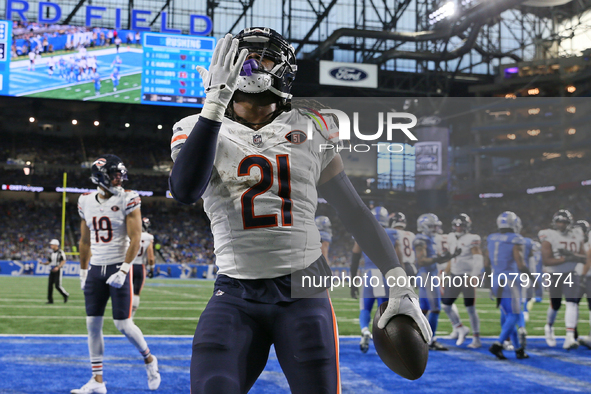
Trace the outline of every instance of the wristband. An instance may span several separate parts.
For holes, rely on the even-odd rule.
[[[129,272],[131,265],[132,264],[128,263],[125,262],[121,265],[120,270],[121,271],[127,274]]]

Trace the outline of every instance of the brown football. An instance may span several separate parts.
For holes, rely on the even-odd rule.
[[[380,317],[387,307],[387,302],[383,302],[379,307],[374,316],[372,333],[373,335],[373,341],[377,352],[381,359],[392,371],[405,378],[411,380],[416,380],[422,376],[426,368],[429,353],[428,346],[423,339],[418,326],[412,318],[406,315],[397,315],[391,318],[384,329],[378,329],[377,324]]]

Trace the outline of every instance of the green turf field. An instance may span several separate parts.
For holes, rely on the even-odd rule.
[[[117,92],[113,92],[113,85],[111,79],[102,80],[101,83],[100,95],[95,95],[94,82],[87,82],[72,86],[44,91],[24,96],[31,97],[74,100],[92,100],[108,102],[131,103],[139,103],[141,98],[141,73],[121,77],[119,86]]]
[[[63,284],[71,296],[67,304],[63,304],[60,294],[54,291],[54,305],[46,305],[47,277],[16,277],[0,276],[0,334],[86,334],[86,328],[83,295],[77,278],[64,278]],[[202,280],[148,279],[142,293],[140,306],[134,320],[146,335],[193,335],[199,316],[212,293],[213,282]],[[336,312],[340,335],[357,335],[359,331],[358,321],[359,305],[358,301],[347,297],[348,289],[340,289],[333,294],[332,301]],[[481,321],[481,336],[495,336],[499,334],[499,312],[492,301],[488,299],[486,290],[480,290],[477,306]],[[546,298],[543,303],[534,306],[527,328],[530,335],[543,335],[543,327],[545,323],[548,302]],[[586,302],[582,300],[580,310],[580,320],[579,331],[583,336],[589,333],[588,312]],[[119,334],[112,322],[110,304],[105,312],[104,334]],[[438,335],[446,335],[452,329],[447,316],[442,312],[439,325]],[[556,334],[561,337],[565,334],[563,305],[556,321]],[[464,324],[470,325],[463,304],[460,299],[458,306]]]

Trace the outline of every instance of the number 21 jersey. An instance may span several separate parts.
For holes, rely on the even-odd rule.
[[[239,279],[258,279],[279,277],[307,267],[321,256],[319,232],[315,224],[315,215],[318,198],[316,188],[321,172],[335,156],[333,143],[338,137],[338,131],[328,116],[320,129],[307,130],[307,118],[295,109],[281,114],[274,121],[257,131],[224,117],[218,137],[216,155],[210,180],[203,197],[205,210],[211,222],[218,273]],[[175,126],[171,147],[174,154],[186,140],[198,119],[197,115],[180,120]]]

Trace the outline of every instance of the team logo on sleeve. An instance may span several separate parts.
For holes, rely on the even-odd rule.
[[[253,144],[258,147],[260,147],[263,143],[262,136],[258,134],[254,134],[256,135],[253,135]]]
[[[286,135],[285,138],[292,143],[298,145],[303,143],[307,140],[307,136],[306,133],[301,130],[293,130]]]

